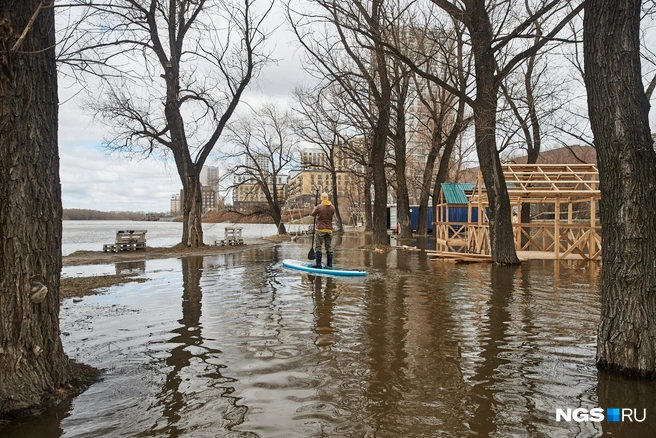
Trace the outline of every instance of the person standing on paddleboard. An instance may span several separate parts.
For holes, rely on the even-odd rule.
[[[315,236],[315,262],[314,268],[322,268],[322,255],[321,251],[322,243],[325,248],[327,256],[327,267],[332,267],[333,256],[332,249],[332,224],[333,216],[335,212],[335,208],[329,200],[327,193],[321,193],[321,203],[316,206],[310,214],[316,217]]]

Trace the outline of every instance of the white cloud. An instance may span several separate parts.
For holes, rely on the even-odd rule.
[[[85,110],[82,103],[87,94],[81,93],[67,101],[76,90],[75,84],[67,87],[65,79],[60,82],[60,98],[62,102],[59,113],[59,135],[60,175],[62,187],[62,200],[64,208],[79,208],[106,211],[128,211],[167,212],[170,208],[171,195],[179,192],[181,185],[175,166],[165,164],[153,159],[130,159],[114,154],[108,154],[102,149],[101,145],[106,136],[106,128],[102,123],[94,122],[91,113]]]
[[[109,156],[97,148],[85,147],[79,144],[72,146],[68,145],[60,146],[60,172],[63,204],[63,208],[81,208],[108,211],[131,211],[164,212],[169,211],[171,194],[178,193],[181,185],[175,168],[151,159],[131,160],[114,156]]]
[[[108,128],[99,121],[94,121],[91,112],[85,108],[85,99],[96,99],[100,90],[95,79],[88,76],[86,86],[75,82],[71,77],[61,74],[59,80],[59,96],[61,104],[59,114],[60,173],[62,185],[63,208],[84,208],[108,211],[142,211],[161,212],[170,210],[170,195],[180,192],[181,184],[174,164],[166,165],[153,159],[129,160],[113,154],[109,155],[101,148],[101,144],[108,136]],[[257,106],[261,101],[273,101],[284,106],[290,103],[291,94],[296,84],[314,81],[302,69],[302,55],[293,36],[284,25],[277,29],[269,42],[273,58],[279,60],[278,64],[267,65],[245,94],[239,110],[245,109],[249,105]],[[284,23],[284,16],[280,10],[274,10],[269,20],[272,29]],[[225,172],[224,164],[216,154],[212,154],[206,164],[222,167],[221,172]]]

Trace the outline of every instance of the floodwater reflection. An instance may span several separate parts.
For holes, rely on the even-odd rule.
[[[308,279],[312,284],[313,292],[315,322],[315,332],[318,336],[314,344],[321,349],[328,349],[331,345],[335,343],[334,335],[333,320],[333,309],[337,295],[336,280],[331,276],[308,275]]]
[[[281,267],[284,258],[303,258],[309,246],[291,243],[274,246],[249,248],[231,254],[148,261],[139,266],[116,266],[116,270],[135,269],[150,281],[120,285],[76,303],[65,300],[61,316],[64,346],[71,357],[103,369],[105,377],[69,404],[1,430],[2,437],[115,436],[199,437],[216,436],[354,436],[359,437],[464,436],[598,436],[611,432],[616,436],[656,436],[656,382],[627,379],[596,372],[594,364],[595,338],[599,307],[599,265],[591,263],[533,261],[518,267],[454,264],[431,260],[421,251],[368,252],[358,249],[365,241],[358,235],[336,236],[335,260],[338,265],[367,268],[368,275],[362,279],[308,275]],[[597,407],[647,409],[646,421],[639,423],[556,422],[555,410]]]

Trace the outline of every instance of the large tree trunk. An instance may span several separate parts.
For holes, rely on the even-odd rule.
[[[371,193],[371,182],[368,176],[364,178],[364,232],[371,232],[373,229],[373,215]]]
[[[509,197],[496,144],[496,115],[499,87],[496,76],[496,64],[492,50],[493,34],[484,1],[475,1],[471,10],[471,39],[475,62],[476,84],[477,94],[474,107],[476,149],[489,203],[489,214],[490,250],[493,263],[518,264],[519,260],[516,254]]]
[[[477,152],[481,170],[485,184],[489,205],[488,215],[490,239],[490,250],[493,262],[503,264],[519,264],[514,245],[514,238],[509,197],[496,145],[494,124],[496,123],[496,98],[493,102],[478,101],[474,110],[474,114],[476,126],[475,135],[477,146]],[[478,92],[485,91],[485,87],[479,84],[477,88]]]
[[[202,214],[202,196],[199,175],[192,171],[182,178],[184,194],[183,205],[183,227],[182,244],[189,247],[199,247],[203,245]]]
[[[656,249],[656,205],[653,200],[656,189],[656,157],[650,132],[648,116],[649,106],[641,80],[640,47],[639,43],[641,0],[589,0],[585,2],[584,35],[585,82],[588,95],[589,114],[597,152],[601,190],[600,213],[602,225],[603,262],[602,267],[601,313],[597,342],[597,365],[628,374],[648,377],[656,375]]]
[[[389,112],[388,114],[379,116],[379,124],[373,137],[372,166],[374,193],[372,223],[372,230],[373,232],[372,243],[377,244],[388,245],[386,218],[387,194],[387,184],[384,165],[389,116]]]
[[[200,183],[200,171],[204,162],[195,163],[191,157],[187,140],[184,121],[180,109],[180,58],[172,55],[171,66],[167,68],[164,76],[166,85],[166,99],[164,112],[171,138],[169,146],[173,154],[184,191],[182,203],[183,219],[183,231],[181,243],[189,247],[199,247],[203,245],[202,217],[202,195]],[[175,29],[176,5],[171,2],[169,30]]]
[[[287,235],[286,227],[282,219],[281,209],[277,201],[273,201],[270,205],[269,211],[272,218],[277,227],[277,235]]]
[[[40,2],[36,0],[6,0],[0,3],[0,41],[3,52],[0,71],[0,399],[0,414],[39,405],[72,378],[71,367],[62,347],[59,328],[59,291],[61,264],[62,213],[58,153],[58,99],[54,44],[54,10],[49,8],[41,10],[22,44],[16,52],[11,51]]]
[[[433,178],[435,163],[439,154],[439,150],[441,145],[441,127],[436,123],[431,134],[431,146],[423,172],[419,205],[419,211],[417,231],[417,235],[427,235],[428,221],[433,221],[434,219],[428,217],[428,203],[431,191],[431,185]],[[436,203],[435,194],[432,201],[434,206]],[[433,218],[435,215],[435,210],[433,210]]]
[[[400,225],[400,229],[399,238],[412,238],[412,230],[410,212],[410,205],[407,180],[406,175],[406,136],[405,125],[406,121],[401,102],[399,104],[399,108],[397,112],[396,131],[394,138],[395,152],[395,175],[397,182],[397,220]]]
[[[178,106],[178,76],[170,69],[167,73],[167,100],[165,108],[165,114],[171,133],[171,147],[183,188],[182,210],[183,214],[183,230],[181,244],[190,247],[199,247],[203,245],[202,217],[202,195],[200,181],[200,171],[202,164],[198,166],[194,163],[190,155],[185,132],[183,119]]]
[[[375,64],[379,88],[376,106],[378,113],[373,135],[371,161],[374,191],[373,216],[373,231],[372,244],[389,245],[386,216],[387,198],[387,182],[385,174],[385,160],[387,141],[389,132],[390,110],[392,91],[388,73],[387,57],[385,53],[385,48],[382,43],[382,33],[380,27],[381,17],[384,13],[382,9],[382,0],[373,0],[372,5],[372,20],[374,24],[373,32],[377,33],[374,52]]]

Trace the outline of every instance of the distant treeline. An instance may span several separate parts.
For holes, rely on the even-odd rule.
[[[140,221],[146,220],[146,213],[142,212],[109,212],[85,209],[63,209],[63,220],[142,220]]]

